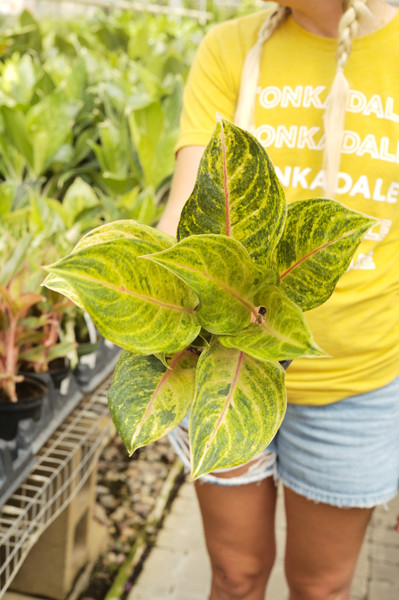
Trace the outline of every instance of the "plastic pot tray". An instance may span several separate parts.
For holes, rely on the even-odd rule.
[[[50,376],[46,373],[34,376],[44,381],[48,385],[49,393],[45,398],[39,420],[27,419],[20,421],[16,438],[10,441],[0,440],[0,508],[8,498],[29,473],[35,461],[35,455],[43,445],[76,406],[84,394],[93,392],[114,369],[121,351],[119,347],[100,336],[99,345],[93,353],[82,356],[74,373],[70,372],[62,382],[59,390],[55,389]]]
[[[103,380],[113,372],[121,352],[121,348],[99,335],[99,345],[95,352],[81,356],[79,363],[76,368],[74,374],[81,390],[86,393],[90,393],[94,391]]]
[[[0,508],[13,492],[29,473],[35,461],[34,455],[42,446],[77,405],[83,395],[71,371],[62,382],[59,390],[55,389],[50,376],[46,374],[34,375],[48,385],[48,391],[43,402],[40,418],[36,421],[30,418],[20,421],[16,437],[9,441],[0,439]]]

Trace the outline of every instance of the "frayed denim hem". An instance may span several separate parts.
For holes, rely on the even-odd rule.
[[[387,503],[395,498],[398,493],[398,489],[382,494],[378,494],[373,495],[368,498],[356,498],[345,495],[339,495],[318,490],[291,480],[281,469],[277,468],[277,479],[286,487],[303,497],[315,503],[321,503],[340,508],[362,508],[367,509],[376,507],[381,505],[386,507]]]
[[[220,477],[214,474],[232,472],[244,465],[216,470],[213,473],[202,476],[197,480],[201,483],[208,483],[220,486],[231,487],[250,484],[259,482],[268,477],[273,476],[276,481],[276,456],[274,452],[264,450],[249,463],[247,472],[239,475],[226,478]],[[179,425],[168,435],[169,440],[174,450],[184,466],[186,473],[191,472],[190,451],[188,435],[188,431]]]

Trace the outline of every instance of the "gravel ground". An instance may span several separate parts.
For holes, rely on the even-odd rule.
[[[97,503],[95,509],[95,518],[108,528],[109,538],[106,550],[99,558],[91,575],[90,582],[84,593],[80,596],[80,600],[104,600],[119,570],[125,562],[139,534],[144,530],[148,538],[148,551],[155,540],[156,527],[145,522],[151,511],[176,458],[176,457],[166,437],[144,448],[139,449],[130,459],[120,438],[116,435],[104,450],[99,460],[97,490]],[[126,584],[125,593],[129,591],[139,565]]]

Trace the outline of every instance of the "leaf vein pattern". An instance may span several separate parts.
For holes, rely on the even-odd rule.
[[[206,269],[206,273],[192,267],[188,267],[182,264],[177,265],[185,270],[194,274],[198,274],[209,280],[212,283],[218,286],[227,292],[239,301],[251,311],[256,318],[257,314],[256,308],[253,303],[244,299],[237,291],[225,284],[223,281],[215,279],[208,271],[206,266],[204,265]]]
[[[215,428],[206,445],[206,450],[208,450],[213,440],[216,436],[219,429],[223,421],[229,406],[232,400],[233,395],[238,382],[239,376],[242,366],[244,354],[243,352],[240,352],[235,373],[233,378],[229,392],[226,398],[224,406],[222,411],[215,426]]]
[[[327,242],[326,243],[310,252],[298,260],[292,265],[286,271],[280,275],[280,280],[284,279],[288,275],[296,268],[312,256],[316,254],[326,248],[355,233],[356,233],[356,230],[352,230],[335,239]]]
[[[195,309],[188,309],[184,307],[168,304],[157,299],[129,290],[124,286],[120,286],[113,284],[109,282],[99,281],[93,277],[86,275],[82,277],[75,273],[75,277],[85,282],[92,282],[96,284],[100,284],[107,288],[117,292],[125,293],[134,297],[157,305],[161,307],[189,314],[195,314]]]
[[[174,368],[178,362],[180,358],[187,350],[185,348],[184,350],[175,355],[172,360],[170,364],[170,368],[166,370],[166,371],[161,378],[148,404],[144,414],[141,419],[141,420],[132,437],[131,442],[131,447],[133,447],[135,442],[141,431],[143,425],[147,419],[153,409],[154,403],[157,397],[165,383],[172,373]]]

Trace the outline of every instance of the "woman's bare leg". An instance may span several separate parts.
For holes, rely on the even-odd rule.
[[[285,499],[287,523],[286,573],[292,600],[349,600],[351,584],[360,550],[373,509],[339,508],[311,501],[285,487]]]
[[[257,483],[228,487],[196,482],[196,489],[202,514],[205,536],[212,569],[212,583],[210,600],[264,600],[266,584],[275,559],[274,519],[276,499],[276,489],[272,476]]]

